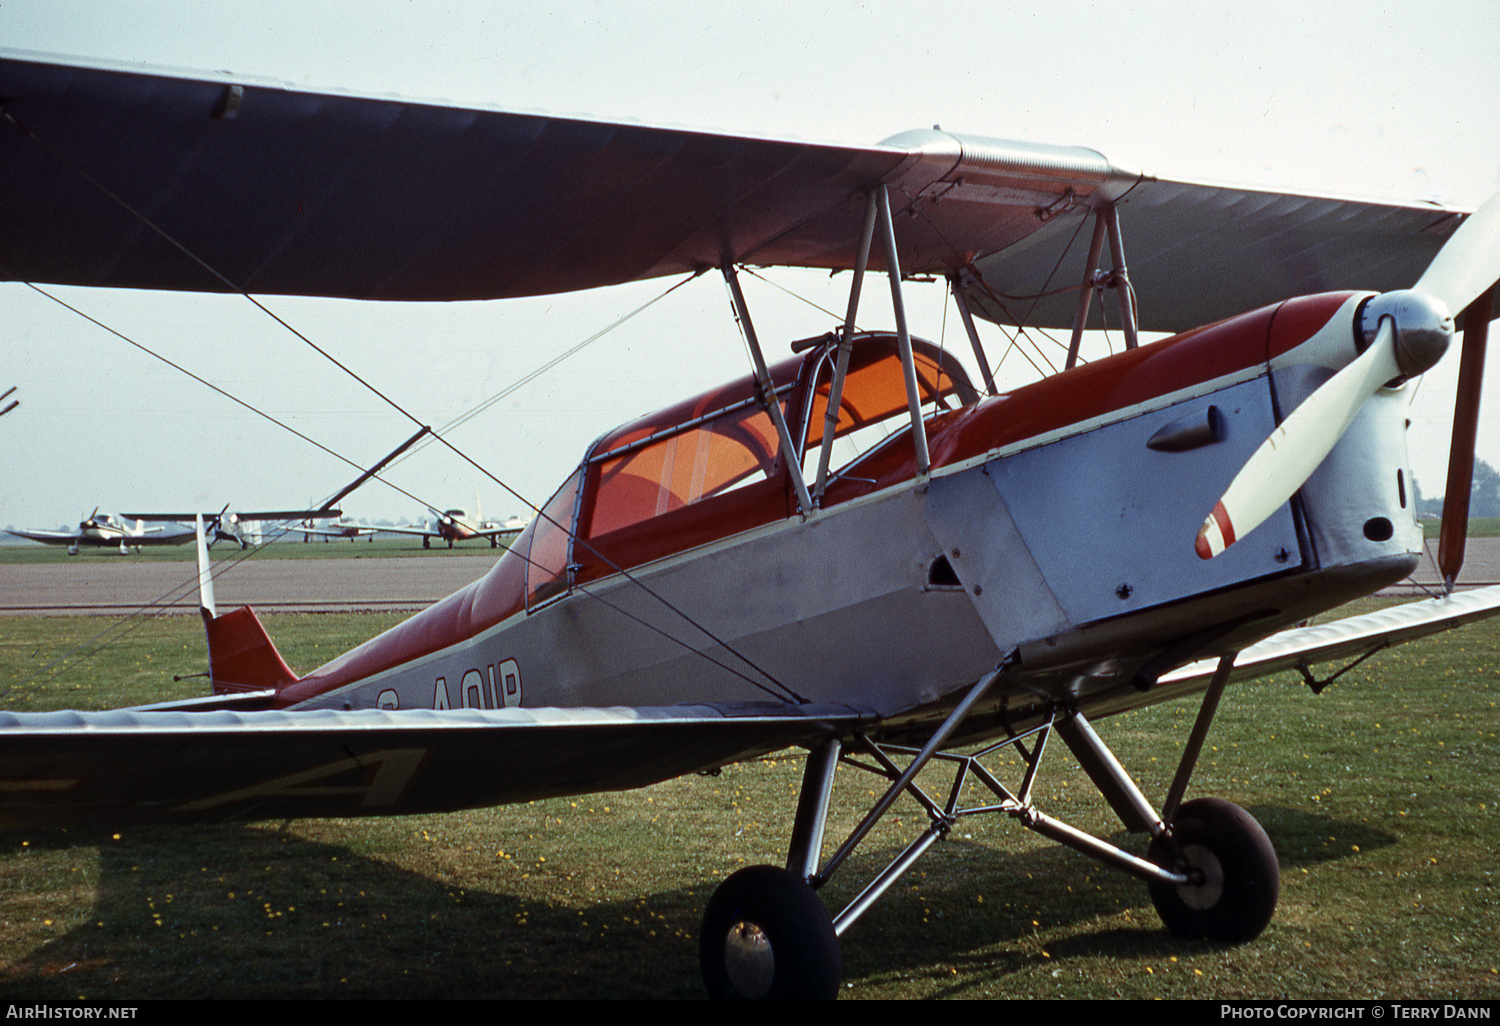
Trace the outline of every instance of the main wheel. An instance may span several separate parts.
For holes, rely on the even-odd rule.
[[[700,963],[709,996],[715,999],[835,999],[842,976],[839,942],[826,909],[809,884],[788,870],[773,866],[753,866],[734,873],[715,892],[707,905],[700,933]]]
[[[1239,943],[1256,937],[1271,921],[1279,896],[1279,869],[1274,847],[1261,825],[1241,807],[1222,799],[1206,798],[1183,803],[1172,826],[1172,838],[1154,840],[1146,856],[1154,863],[1175,870],[1197,870],[1203,880],[1193,885],[1150,884],[1150,894],[1159,915],[1169,930],[1182,937]]]

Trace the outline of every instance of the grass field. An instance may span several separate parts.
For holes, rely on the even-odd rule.
[[[1500,536],[1500,518],[1490,517],[1470,518],[1466,533],[1469,538],[1484,538]],[[1440,521],[1434,519],[1422,521],[1424,537],[1431,539],[1439,537],[1440,527]]]
[[[695,937],[702,908],[718,882],[741,865],[783,861],[802,760],[789,753],[641,790],[441,816],[179,828],[128,828],[0,834],[0,995],[30,1000],[219,997],[701,997]],[[1143,885],[997,818],[967,818],[843,938],[845,995],[851,998],[1500,998],[1500,784],[1497,780],[1500,629],[1484,624],[1377,656],[1316,697],[1292,677],[1230,689],[1190,793],[1229,797],[1263,822],[1279,852],[1284,883],[1277,917],[1259,939],[1236,948],[1174,940],[1160,926]],[[34,676],[36,669],[98,633],[98,618],[0,618],[0,688],[6,708],[104,707],[199,692],[201,681],[171,679],[203,668],[201,629],[191,617],[150,620],[92,659]],[[1185,701],[1099,723],[1100,732],[1153,798],[1162,795],[1197,707]],[[304,670],[390,622],[389,616],[268,616],[268,628],[295,669]],[[1059,745],[1035,791],[1043,810],[1134,847]],[[824,893],[837,909],[926,825],[924,816],[909,804],[887,819]],[[872,779],[842,770],[829,839],[835,845],[876,786]]]

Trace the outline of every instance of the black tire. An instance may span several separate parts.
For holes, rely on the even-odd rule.
[[[1152,883],[1149,892],[1161,919],[1172,933],[1187,938],[1237,943],[1254,939],[1271,922],[1279,896],[1279,866],[1272,842],[1258,822],[1242,808],[1223,799],[1205,798],[1183,803],[1172,825],[1172,839],[1156,839],[1148,851],[1148,860],[1171,869],[1197,869],[1205,875],[1203,883],[1193,886]]]
[[[733,874],[715,892],[707,905],[700,934],[700,963],[709,997],[721,1000],[830,1000],[837,997],[842,975],[839,942],[826,909],[809,884],[786,869],[765,865],[746,868]]]

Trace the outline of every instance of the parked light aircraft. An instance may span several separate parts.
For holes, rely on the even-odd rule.
[[[387,529],[376,525],[365,524],[355,520],[342,517],[319,527],[310,519],[304,519],[294,532],[301,534],[303,542],[308,542],[316,536],[325,539],[344,538],[352,541],[360,537],[365,537],[372,542],[375,534]]]
[[[299,675],[284,662],[249,608],[220,613],[203,590],[213,696],[144,709],[0,715],[0,825],[366,815],[454,809],[637,786],[796,745],[809,750],[785,865],[743,869],[709,900],[699,942],[704,978],[714,996],[833,996],[839,987],[841,937],[960,817],[994,812],[1143,880],[1171,932],[1232,942],[1255,938],[1274,914],[1280,881],[1273,844],[1246,811],[1220,798],[1184,799],[1221,695],[1230,682],[1370,652],[1500,612],[1500,589],[1465,592],[1313,628],[1298,622],[1406,577],[1422,557],[1404,448],[1408,384],[1442,354],[1467,310],[1454,462],[1440,566],[1451,587],[1462,562],[1464,504],[1491,287],[1500,271],[1500,201],[1471,214],[1432,205],[1375,203],[1187,182],[1119,168],[1094,151],[923,131],[853,148],[302,92],[271,83],[0,60],[0,245],[8,277],[94,286],[301,294],[377,300],[504,299],[705,270],[725,276],[751,356],[752,372],[607,433],[585,451],[521,535],[482,580],[324,666]],[[737,282],[743,262],[852,271],[845,322],[793,344],[791,359],[768,363]],[[1093,729],[1098,719],[1201,692],[1200,711],[1164,799],[1153,805]],[[1074,330],[1067,370],[999,395],[971,316]],[[1049,816],[1033,784],[1058,738],[1141,845],[1130,851]],[[899,798],[917,801],[927,829],[847,907],[830,916],[817,892]],[[910,336],[901,279],[946,275],[984,380],[974,383],[945,348]],[[836,770],[883,777],[881,794],[830,856],[823,839]],[[1125,351],[1083,365],[1076,355],[1097,292],[1128,332]],[[893,297],[892,330],[855,329],[866,270],[884,271]],[[1021,780],[1007,784],[985,761],[1003,748],[1022,756]],[[954,766],[947,793],[928,793],[917,772]],[[1137,329],[1178,333],[1137,346]]]
[[[205,526],[206,543],[210,547],[217,541],[228,541],[238,544],[241,550],[261,543],[263,536],[261,525],[268,522],[291,524],[299,522],[310,523],[322,519],[335,519],[343,517],[340,510],[327,508],[312,510],[288,511],[231,511],[227,505],[217,512],[169,513],[133,513],[126,516],[145,521],[192,523],[201,518]],[[189,529],[184,536],[184,540],[191,540],[195,533]]]
[[[501,537],[519,535],[529,522],[523,518],[513,517],[503,522],[485,521],[481,511],[472,519],[464,509],[435,510],[430,508],[431,519],[415,525],[402,525],[381,529],[396,533],[422,536],[423,548],[429,548],[433,538],[445,540],[450,550],[455,542],[483,538],[488,540],[491,548],[498,548]]]
[[[97,508],[81,521],[76,531],[54,531],[34,529],[6,531],[12,535],[50,545],[67,545],[69,555],[77,555],[82,547],[117,547],[120,554],[127,554],[132,547],[137,551],[146,546],[181,545],[193,541],[193,531],[180,529],[171,530],[161,527],[148,527],[142,519],[129,515],[102,513]]]
[[[499,539],[507,535],[518,535],[528,523],[524,518],[514,517],[504,522],[490,522],[477,518],[471,519],[464,509],[451,509],[446,511],[430,510],[434,518],[415,524],[389,525],[370,524],[341,518],[336,522],[320,528],[308,523],[298,530],[307,541],[310,537],[354,539],[367,536],[371,541],[377,532],[421,536],[423,548],[429,548],[433,538],[446,540],[448,549],[456,542],[480,538],[488,539],[491,548],[499,547]]]

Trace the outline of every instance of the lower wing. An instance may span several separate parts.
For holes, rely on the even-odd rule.
[[[456,810],[573,794],[632,788],[877,725],[871,716],[852,707],[776,705],[474,710],[244,711],[223,707],[257,702],[254,694],[105,712],[0,713],[0,830],[51,824],[399,814]],[[1239,653],[1230,679],[1238,681],[1370,653],[1500,614],[1499,585],[1281,633]],[[1164,674],[1149,691],[1119,698],[1119,708],[1090,707],[1095,717],[1204,690],[1216,665],[1211,659]]]
[[[251,712],[130,709],[102,712],[0,713],[0,829],[79,823],[105,825],[144,821],[182,822],[317,816],[341,817],[450,811],[563,795],[634,788],[850,731],[863,719],[848,707],[768,706],[677,706],[657,708]]]

